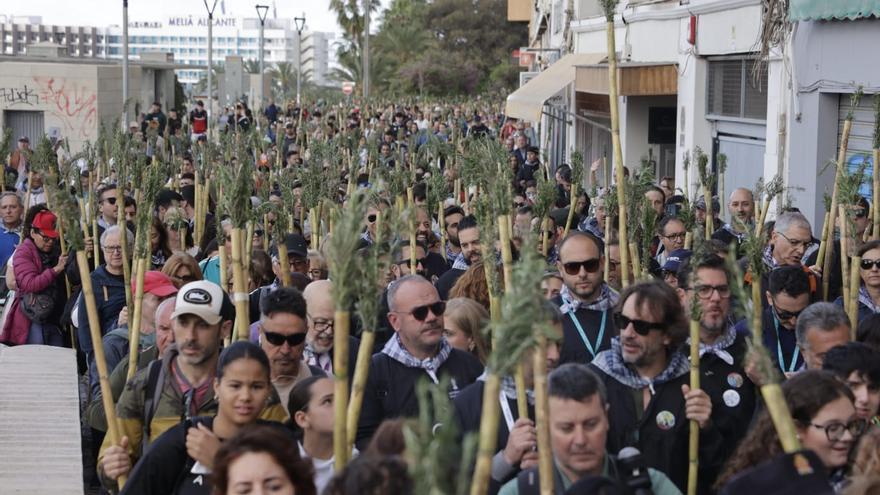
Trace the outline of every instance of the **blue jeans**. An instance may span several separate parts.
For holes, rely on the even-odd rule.
[[[26,344],[47,345],[61,347],[63,346],[63,338],[59,328],[57,326],[50,324],[41,324],[32,322],[30,328]]]

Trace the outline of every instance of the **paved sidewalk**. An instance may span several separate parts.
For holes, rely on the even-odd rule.
[[[37,495],[83,495],[81,440],[76,355],[72,349],[32,345],[9,347],[0,345],[0,488],[4,495],[20,494]]]

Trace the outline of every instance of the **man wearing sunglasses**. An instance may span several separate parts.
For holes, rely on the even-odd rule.
[[[723,447],[721,436],[710,420],[713,404],[706,392],[689,388],[689,364],[686,356],[679,351],[688,334],[688,323],[677,293],[666,283],[658,280],[631,285],[622,292],[614,314],[620,334],[612,339],[611,348],[600,353],[590,365],[599,375],[607,388],[610,425],[607,443],[607,451],[618,452],[625,446],[634,446],[640,450],[647,466],[665,473],[683,492],[687,486],[688,462],[683,449],[688,443],[690,424],[694,420],[700,426],[699,452],[700,464],[698,493],[710,493],[711,475],[719,466],[717,461],[718,451]]]
[[[410,275],[393,282],[388,290],[388,320],[395,333],[379,353],[373,355],[364,394],[364,401],[356,438],[359,449],[367,443],[382,421],[399,417],[412,417],[418,415],[418,403],[415,392],[416,384],[426,378],[435,385],[440,385],[443,379],[449,379],[448,395],[453,398],[465,387],[474,382],[483,371],[482,365],[472,354],[452,348],[443,336],[444,329],[443,316],[445,305],[434,286],[419,275]]]
[[[560,245],[557,267],[563,279],[563,286],[559,296],[553,300],[559,306],[563,314],[564,341],[560,354],[560,363],[573,362],[588,363],[600,352],[609,348],[612,337],[618,333],[613,320],[612,309],[618,299],[618,294],[603,281],[604,261],[602,242],[590,234],[573,230]]]
[[[296,383],[315,374],[320,375],[325,373],[318,368],[312,368],[303,361],[303,352],[308,332],[307,321],[306,301],[298,290],[288,287],[279,287],[267,293],[260,301],[259,341],[261,347],[269,359],[271,380],[279,397],[287,398]]]
[[[307,285],[303,292],[303,297],[306,302],[308,329],[303,356],[305,362],[311,367],[316,367],[329,376],[333,375],[333,349],[335,304],[332,295],[332,282],[328,280],[316,280]],[[350,335],[348,347],[349,363],[348,369],[350,380],[353,376],[360,342],[358,338]]]
[[[118,219],[117,194],[117,190],[116,185],[111,184],[102,187],[97,191],[98,199],[98,204],[99,216],[97,220],[98,226],[102,231],[112,225],[116,225]]]
[[[797,345],[796,332],[798,317],[810,303],[810,294],[809,277],[800,267],[784,266],[771,271],[768,277],[768,285],[765,294],[767,307],[763,310],[762,321],[762,332],[764,344],[772,360],[783,374],[792,374],[803,367],[804,359]],[[750,322],[744,320],[737,324],[738,332],[747,333]]]
[[[684,308],[694,308],[699,312],[700,324],[700,340],[699,344],[700,362],[700,386],[712,400],[712,412],[711,421],[724,440],[725,449],[705,467],[706,482],[713,483],[723,465],[740,440],[745,437],[752,420],[757,400],[757,389],[746,373],[746,354],[748,349],[747,336],[737,331],[730,319],[732,294],[730,286],[732,281],[724,260],[716,255],[701,256],[697,255],[680,269],[679,278]],[[685,354],[689,349],[689,339],[681,351]]]

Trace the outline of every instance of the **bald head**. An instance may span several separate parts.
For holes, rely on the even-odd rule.
[[[732,225],[736,228],[738,224],[750,225],[754,217],[754,199],[752,191],[746,188],[737,188],[731,193],[728,205],[732,219]]]
[[[333,341],[334,304],[332,296],[332,282],[328,280],[318,280],[308,284],[302,293],[306,302],[308,327],[306,341],[315,353],[320,354],[329,352],[332,347]]]
[[[436,290],[431,282],[420,275],[407,275],[392,283],[389,287],[387,296],[389,308],[391,311],[395,311],[399,305],[398,303],[401,296],[410,290],[402,291],[407,287],[411,287],[415,285],[426,285],[433,289],[436,295]]]

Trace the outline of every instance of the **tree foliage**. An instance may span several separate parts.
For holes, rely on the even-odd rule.
[[[390,6],[383,11],[370,38],[371,82],[376,91],[394,95],[412,94],[437,96],[458,95],[514,87],[520,70],[511,61],[512,50],[527,44],[527,29],[524,25],[507,22],[505,0],[393,0]],[[362,81],[363,19],[356,0],[332,0],[331,5],[344,34],[337,46],[338,67],[331,76],[338,80]]]

